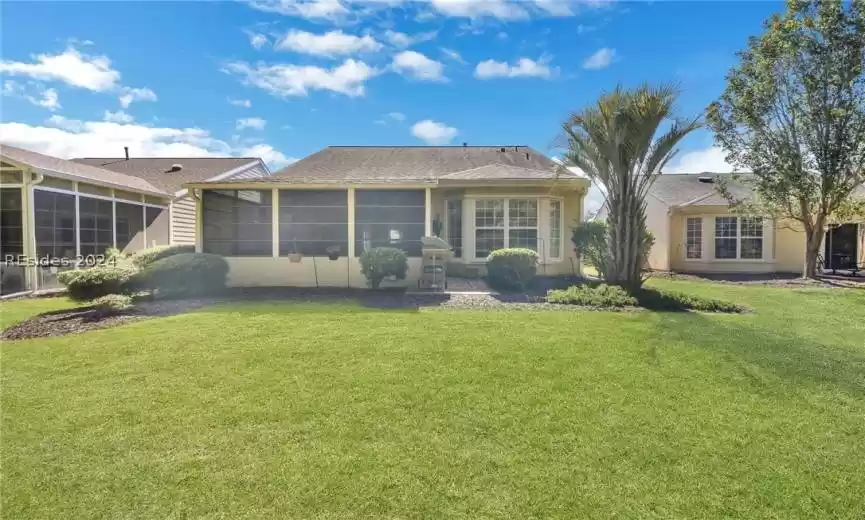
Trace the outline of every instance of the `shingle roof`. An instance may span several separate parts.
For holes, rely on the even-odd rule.
[[[250,158],[221,157],[215,158],[185,157],[183,158],[131,158],[127,160],[123,158],[81,158],[73,159],[74,162],[96,166],[143,179],[160,188],[171,193],[181,190],[184,183],[203,181],[250,163],[259,162],[259,158]],[[182,165],[182,169],[178,171],[171,171],[171,167],[176,164]]]
[[[136,177],[94,166],[61,159],[5,144],[0,144],[0,155],[13,161],[36,169],[79,178],[134,191],[163,195],[167,194],[146,180]]]
[[[739,180],[733,179],[732,174],[704,173],[696,174],[662,174],[657,177],[650,189],[650,193],[671,207],[694,202],[695,205],[725,205],[729,202],[718,192],[716,182],[720,180],[727,182],[727,188],[734,198],[742,200],[747,200],[753,197],[753,191],[747,184],[747,174],[742,174]],[[714,182],[706,182],[699,180],[703,178],[710,178]]]
[[[557,163],[528,146],[506,146],[379,146],[372,147],[352,146],[331,146],[313,154],[277,172],[267,180],[275,182],[295,182],[344,183],[367,182],[397,183],[402,182],[432,182],[442,179],[458,179],[483,180],[553,178],[558,168]]]

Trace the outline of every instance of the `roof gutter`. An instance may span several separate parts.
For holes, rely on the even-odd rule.
[[[43,172],[55,177],[76,182],[82,182],[112,189],[119,189],[149,195],[155,195],[167,198],[170,198],[170,194],[156,190],[145,190],[124,185],[110,183],[86,177],[78,176],[43,168],[32,168],[31,166],[30,170],[40,176],[40,183],[42,179]]]

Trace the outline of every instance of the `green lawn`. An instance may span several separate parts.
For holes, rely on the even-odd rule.
[[[498,312],[373,310],[351,305],[234,304],[62,338],[9,342],[2,344],[2,510],[4,518],[656,518],[863,518],[865,495],[865,290],[781,289],[656,281],[660,286],[743,302],[757,311],[744,315],[578,312]],[[59,304],[43,300],[1,304],[4,322]]]

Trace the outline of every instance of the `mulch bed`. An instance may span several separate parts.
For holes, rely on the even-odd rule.
[[[786,276],[778,274],[774,275],[736,274],[713,274],[655,273],[651,276],[661,279],[668,279],[690,281],[710,281],[714,283],[734,285],[759,285],[783,288],[865,288],[865,276],[853,277],[841,275],[824,275],[814,279],[804,279],[795,275]]]

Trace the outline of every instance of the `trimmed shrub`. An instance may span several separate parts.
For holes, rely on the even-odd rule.
[[[97,298],[91,302],[94,307],[102,311],[117,313],[129,311],[134,308],[133,299],[131,296],[122,294],[110,294]]]
[[[596,285],[587,285],[575,285],[563,290],[550,290],[547,295],[547,302],[552,303],[578,305],[597,307],[632,307],[638,305],[638,300],[622,288],[618,286],[602,284]]]
[[[674,311],[693,310],[707,312],[740,313],[747,312],[749,308],[735,303],[709,298],[653,288],[644,288],[636,295],[640,305],[648,309],[666,311]]]
[[[225,289],[229,267],[225,259],[218,255],[203,253],[183,253],[173,255],[157,260],[143,268],[134,278],[131,284],[135,290],[145,290],[156,291],[161,296],[183,297],[218,293]]]
[[[536,274],[540,256],[533,250],[525,248],[510,248],[493,251],[487,258],[487,276],[490,286],[498,290],[524,290],[530,285]]]
[[[127,292],[130,279],[135,273],[134,269],[124,266],[100,265],[88,269],[72,270],[63,272],[58,275],[58,280],[66,286],[70,298],[76,301],[89,301],[106,295]]]
[[[404,279],[408,268],[406,253],[400,249],[385,247],[377,247],[363,252],[360,258],[361,270],[371,288],[378,289],[385,277],[391,276],[395,276],[399,279]]]
[[[176,246],[159,246],[139,251],[132,256],[132,261],[140,270],[154,262],[171,256],[188,253],[195,253],[195,245],[178,245]]]

